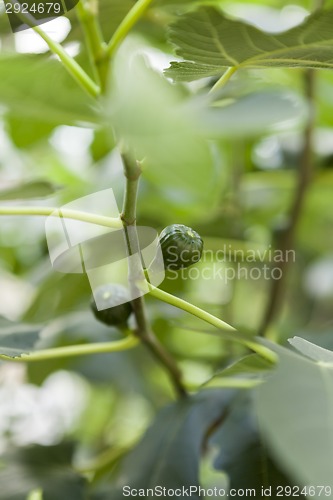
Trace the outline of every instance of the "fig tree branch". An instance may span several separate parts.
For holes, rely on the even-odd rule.
[[[182,381],[182,375],[176,363],[173,358],[156,337],[151,328],[147,317],[145,303],[142,295],[132,301],[133,308],[137,327],[136,333],[139,339],[144,343],[154,356],[164,367],[167,371],[172,382],[179,397],[185,397],[187,393]],[[139,180],[141,173],[141,168],[139,162],[133,160],[125,154],[123,154],[124,172],[126,180],[126,184],[123,209],[121,216],[125,230],[130,227],[135,227],[136,221],[136,205]],[[139,246],[135,249],[128,249],[132,252],[140,252]]]

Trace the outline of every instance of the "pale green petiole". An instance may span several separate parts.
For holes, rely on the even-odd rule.
[[[154,287],[148,283],[148,286],[150,290],[150,295],[173,306],[188,312],[193,315],[217,328],[223,332],[223,337],[227,340],[233,341],[243,345],[257,353],[264,358],[272,363],[276,363],[278,357],[272,351],[259,343],[243,334],[237,332],[235,328],[211,314],[186,301],[159,289]]]
[[[7,206],[0,206],[0,215],[7,216],[52,216],[72,219],[117,229],[122,229],[123,224],[120,218],[115,218],[74,210],[52,207],[48,207],[40,206],[42,207],[24,206],[15,207]]]
[[[131,29],[139,20],[142,16],[153,0],[138,0],[122,21],[113,35],[108,45],[107,51],[109,56],[113,55],[115,51],[119,45],[124,39],[127,35]]]
[[[20,362],[34,362],[55,359],[61,358],[95,354],[100,353],[106,353],[117,352],[133,348],[140,342],[135,336],[128,336],[127,338],[116,341],[110,342],[95,343],[62,347],[52,348],[28,353],[24,353],[17,357],[12,357],[4,355],[5,354],[0,355],[0,359],[7,361]]]

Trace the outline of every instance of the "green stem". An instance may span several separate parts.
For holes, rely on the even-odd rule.
[[[109,65],[109,58],[107,52],[107,44],[105,43],[98,19],[98,0],[80,0],[76,7],[78,17],[83,29],[89,53],[91,64],[94,71],[95,77],[99,83],[101,89],[101,93],[104,93],[106,88]]]
[[[152,330],[147,316],[144,298],[139,295],[136,299],[132,300],[132,305],[137,327],[137,336],[151,352],[156,359],[164,366],[167,371],[179,397],[185,397],[187,393],[182,382],[182,375],[176,363],[170,354],[159,341]],[[124,166],[124,172],[126,179],[125,195],[123,209],[121,216],[124,226],[125,233],[130,227],[135,228],[136,222],[136,207],[138,186],[141,173],[141,167],[139,162],[133,160],[124,153],[122,155]],[[130,284],[136,289],[138,288],[135,278],[138,270],[129,268],[129,275]],[[140,252],[139,243],[131,238],[136,248],[128,247],[129,255]],[[132,283],[130,277],[133,276]]]
[[[192,304],[189,303],[184,300],[170,294],[157,288],[153,288],[148,282],[150,289],[150,294],[156,298],[173,306],[183,310],[193,315],[219,329],[223,331],[223,337],[227,340],[237,342],[243,345],[257,353],[270,362],[275,363],[277,358],[275,354],[269,349],[253,340],[249,339],[247,336],[237,332],[235,328],[216,317]]]
[[[238,68],[237,66],[233,66],[233,67],[228,68],[225,72],[221,77],[214,85],[210,90],[210,92],[213,92],[221,88],[226,85],[226,84],[232,76],[237,70]]]
[[[200,389],[221,388],[231,388],[250,389],[255,387],[263,383],[263,380],[259,379],[242,378],[230,377],[221,377],[216,380],[212,379],[213,380],[203,383],[200,387],[196,386],[196,390]],[[194,385],[192,385],[192,389],[195,389]]]
[[[40,27],[35,24],[35,20],[32,15],[20,13],[19,17],[38,34],[45,41],[52,52],[57,55],[70,75],[74,78],[87,93],[93,97],[97,97],[100,93],[100,88],[93,81],[76,61],[70,56],[67,53],[60,44],[52,40]],[[22,5],[15,0],[10,0],[13,6],[16,4],[20,6]]]
[[[140,177],[142,172],[140,162],[137,161],[133,162],[124,152],[122,154],[124,165],[125,176],[127,180],[126,185],[123,208],[121,218],[125,226],[131,226],[135,225],[136,221],[136,211],[137,197],[139,182]]]
[[[112,56],[119,45],[124,39],[133,26],[135,25],[152,2],[154,0],[138,0],[133,7],[125,17],[113,35],[108,45],[107,49],[109,56]]]
[[[53,216],[76,220],[95,224],[116,229],[120,229],[123,227],[120,218],[113,218],[85,212],[54,207],[41,207],[25,206],[15,207],[7,206],[5,207],[0,207],[0,216],[49,216]]]
[[[224,331],[232,332],[236,332],[235,328],[218,318],[205,311],[194,305],[186,301],[168,293],[157,288],[150,287],[150,294],[156,298],[169,304],[173,306],[181,309],[191,314],[196,316],[201,319]]]
[[[31,14],[24,14],[20,12],[18,16],[40,36],[47,44],[50,50],[59,57],[60,60],[68,72],[87,93],[93,97],[97,97],[100,93],[100,89],[75,60],[70,56],[67,53],[61,45],[53,40],[38,26],[36,26],[36,22],[34,18]],[[9,0],[13,6],[18,4],[21,9],[21,4],[15,0]]]
[[[61,358],[103,353],[108,353],[122,351],[135,347],[140,342],[137,338],[129,335],[127,338],[118,341],[87,344],[53,348],[22,354],[18,357],[12,357],[4,355],[5,354],[0,355],[0,359],[7,361],[20,362],[35,362]]]
[[[61,61],[68,72],[86,92],[90,95],[95,98],[99,96],[100,92],[100,88],[96,84],[87,74],[77,62],[70,56],[66,52],[59,43],[55,42],[42,30],[37,26],[33,28],[35,32],[39,34],[44,40],[48,45],[51,51],[58,56]]]

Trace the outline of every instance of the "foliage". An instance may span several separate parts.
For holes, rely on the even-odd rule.
[[[34,27],[13,35],[5,12],[0,10],[0,142],[0,451],[0,500],[102,500],[123,498],[126,485],[149,496],[146,490],[158,487],[192,489],[191,498],[204,498],[198,488],[236,490],[235,498],[243,498],[246,489],[253,489],[258,499],[263,488],[271,488],[271,498],[298,492],[302,498],[330,498],[332,489],[332,299],[333,295],[332,176],[333,77],[332,72],[332,1],[310,5],[309,1],[244,0],[232,3],[224,0],[82,0],[64,16]],[[60,257],[64,247],[86,263],[81,229],[89,227],[95,247],[113,260],[117,249],[108,247],[104,235],[117,230],[131,258],[141,243],[141,228],[192,227],[203,258],[187,268],[166,269],[163,283],[156,289],[150,281],[156,271],[154,258],[128,265],[130,286],[146,295],[116,307],[125,307],[125,320],[107,325],[97,322],[89,307],[94,278],[88,265],[80,274],[62,274],[52,267],[49,254],[54,249],[45,235],[45,217],[53,221],[52,231]],[[89,195],[112,188],[115,199],[106,207],[88,206]],[[114,283],[122,280],[123,262],[113,266]],[[45,48],[33,50],[32,37],[43,39]],[[80,211],[63,206],[79,199]],[[109,280],[105,266],[97,279]],[[55,227],[58,223],[65,237],[60,239]]]
[[[319,11],[308,18],[302,25],[280,34],[267,34],[250,25],[226,18],[222,13],[215,9],[206,7],[199,9],[184,16],[171,27],[171,40],[177,48],[177,54],[192,63],[173,63],[170,70],[166,72],[167,76],[173,76],[179,81],[190,81],[194,79],[221,74],[225,67],[251,68],[272,67],[296,67],[331,68],[331,54],[333,41],[330,27],[333,17],[333,11]]]

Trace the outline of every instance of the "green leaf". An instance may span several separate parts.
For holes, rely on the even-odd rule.
[[[101,160],[110,153],[115,146],[115,140],[111,129],[106,127],[95,130],[93,140],[90,146],[90,151],[94,162],[97,162]]]
[[[87,498],[85,480],[76,472],[72,469],[71,464],[73,449],[73,445],[65,443],[53,446],[33,446],[26,448],[12,450],[7,454],[2,457],[2,466],[0,469],[0,481],[2,486],[0,492],[0,500],[25,500],[31,491],[41,489],[43,492],[42,500],[84,500]]]
[[[203,440],[208,431],[223,415],[228,405],[235,395],[234,391],[215,391],[209,390],[174,404],[161,412],[142,440],[126,458],[120,468],[120,482],[135,488],[152,488],[159,486],[170,488],[187,488],[198,485],[199,463]],[[118,486],[111,490],[109,498],[113,500],[119,500],[123,498],[122,486]],[[200,495],[192,493],[191,498],[198,500]]]
[[[271,363],[256,354],[250,354],[236,361],[226,368],[214,375],[209,381],[204,384],[204,388],[211,387],[228,387],[228,383],[231,388],[232,384],[241,386],[242,381],[244,388],[254,386],[263,381],[264,377],[273,367]]]
[[[56,125],[46,121],[30,120],[27,116],[26,118],[15,116],[11,116],[10,114],[6,116],[6,128],[11,139],[17,148],[28,148],[50,135],[54,129]]]
[[[123,140],[131,148],[133,156],[140,159],[145,158],[143,165],[143,175],[151,182],[167,191],[167,196],[186,207],[190,204],[199,213],[203,208],[211,207],[220,194],[221,171],[214,167],[213,156],[209,146],[198,130],[200,116],[194,114],[195,104],[177,88],[147,66],[141,56],[131,56],[132,46],[126,45],[119,53],[115,65],[113,90],[111,94],[107,118],[112,120],[118,138]]]
[[[255,137],[270,130],[285,129],[301,125],[304,121],[307,115],[306,108],[303,101],[295,94],[288,91],[267,90],[259,92],[255,92],[242,97],[235,101],[220,107],[216,106],[205,106],[199,113],[200,119],[196,122],[200,124],[200,131],[209,138],[230,138],[234,139],[240,137]]]
[[[40,285],[37,293],[24,316],[24,321],[31,323],[48,321],[50,319],[70,312],[79,308],[83,302],[85,310],[89,301],[91,290],[87,276],[82,274],[66,274],[56,273],[49,271]],[[54,297],[51,305],[50,301],[50,296]]]
[[[181,63],[171,63],[171,67],[166,70],[166,75],[179,81],[191,81],[204,76],[215,76],[223,73],[225,68],[233,66],[241,68],[284,67],[319,68],[333,69],[332,53],[333,47],[333,34],[331,29],[333,21],[333,10],[325,11],[319,11],[308,17],[304,23],[283,33],[275,34],[269,34],[243,22],[227,18],[218,10],[212,7],[202,7],[196,11],[187,13],[171,26],[170,35],[170,40],[177,48],[177,54],[189,62]]]
[[[94,101],[85,94],[72,79],[59,62],[45,56],[33,55],[0,55],[0,101],[10,113],[18,118],[47,123],[54,125],[61,124],[90,124],[96,122],[97,115]]]
[[[38,489],[34,489],[34,490],[30,492],[27,498],[27,500],[43,500],[43,495],[42,490]]]
[[[83,375],[87,379],[96,383],[110,384],[122,393],[130,390],[143,391],[143,379],[140,375],[143,362],[138,352],[123,351],[115,353],[107,353],[71,358],[71,357],[28,363],[26,368],[28,376],[30,382],[36,385],[41,385],[50,374],[60,370],[71,370]],[[45,335],[41,334],[36,349],[41,350],[60,347],[87,344],[95,342],[107,342],[119,340],[123,338],[118,329],[109,327],[97,321],[89,309],[87,300],[85,304],[85,309],[53,320],[48,319]]]
[[[333,352],[329,350],[322,347],[316,345],[302,338],[298,337],[293,338],[288,340],[291,345],[300,352],[304,355],[316,361],[331,364],[333,369]]]
[[[29,199],[44,198],[53,195],[56,191],[57,188],[54,185],[47,181],[31,181],[29,182],[21,183],[13,187],[1,190],[0,191],[0,201],[18,200],[19,199],[24,200]]]
[[[281,471],[267,449],[259,434],[257,420],[253,406],[253,394],[250,390],[239,395],[232,404],[227,417],[223,424],[211,440],[214,447],[219,449],[219,453],[214,462],[214,467],[218,470],[224,471],[229,476],[229,486],[236,490],[245,489],[254,489],[256,492],[255,498],[260,498],[261,487],[272,487],[272,492],[276,492],[276,486],[284,486],[290,484],[289,480]]]
[[[333,365],[328,363],[316,362],[265,340],[264,344],[279,354],[279,362],[277,368],[268,379],[266,383],[257,388],[256,406],[262,433],[281,467],[290,474],[297,484],[306,485],[323,485],[333,487],[332,471],[333,453]],[[295,345],[308,355],[327,359],[327,354],[323,355],[321,349],[314,345],[310,346],[305,341],[297,340]],[[312,498],[319,498],[318,494]]]
[[[19,356],[24,353],[30,352],[34,347],[36,343],[39,339],[40,328],[32,326],[24,325],[18,325],[12,324],[11,326],[7,326],[0,329],[0,354],[8,356],[14,358]]]
[[[254,387],[263,381],[267,372],[273,368],[273,365],[256,354],[251,354],[235,362],[223,370],[214,375],[208,382],[204,384],[204,387],[238,387],[249,388]]]
[[[169,68],[165,70],[165,75],[173,79],[178,82],[188,82],[208,77],[221,75],[221,68],[219,67],[214,68],[214,67],[210,65],[200,64],[200,65],[193,62],[176,62],[172,61]]]

